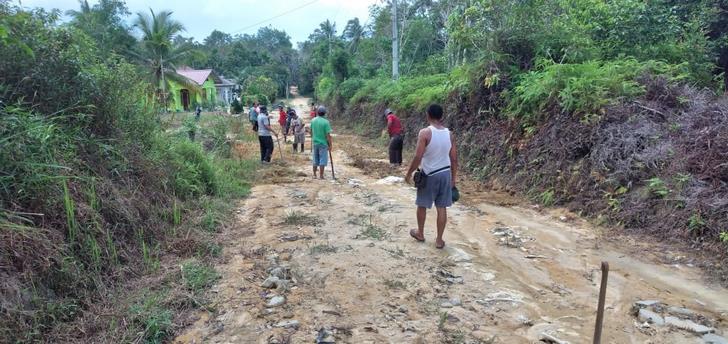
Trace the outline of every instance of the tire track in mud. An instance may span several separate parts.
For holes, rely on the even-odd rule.
[[[200,313],[200,319],[173,342],[183,343],[302,343],[334,341],[338,343],[537,343],[545,333],[572,343],[591,343],[596,303],[599,260],[606,256],[612,264],[603,339],[609,343],[703,343],[699,336],[687,332],[644,325],[630,314],[633,303],[638,300],[657,299],[666,304],[691,308],[720,333],[727,328],[728,294],[724,289],[703,286],[697,270],[654,264],[631,256],[608,242],[595,249],[596,231],[583,221],[564,222],[529,208],[493,205],[504,196],[483,192],[478,198],[451,208],[445,250],[435,250],[432,212],[426,230],[427,242],[423,244],[412,241],[407,230],[414,225],[414,189],[401,183],[388,184],[351,165],[355,163],[344,151],[335,151],[338,180],[311,180],[308,155],[286,153],[286,164],[274,164],[262,170],[263,179],[240,205],[236,224],[226,233],[225,264],[217,267],[223,277],[213,290],[213,313]],[[357,142],[356,137],[342,136],[334,139],[371,158],[380,153]],[[269,306],[278,296],[286,299],[282,305]],[[268,289],[273,276],[279,281]]]

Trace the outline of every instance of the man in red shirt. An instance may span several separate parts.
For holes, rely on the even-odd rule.
[[[283,104],[278,106],[279,113],[279,117],[278,121],[281,128],[281,131],[284,135],[284,143],[287,143],[287,133],[286,128],[287,114],[284,110]]]
[[[402,162],[403,140],[403,131],[400,119],[394,114],[392,110],[388,109],[385,112],[387,123],[387,130],[390,137],[389,150],[389,159],[390,163],[393,167],[397,167],[401,166]]]
[[[311,103],[310,118],[311,119],[315,118],[317,114],[317,110],[315,104],[316,103]]]

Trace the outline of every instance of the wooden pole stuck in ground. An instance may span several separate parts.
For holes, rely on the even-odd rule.
[[[594,344],[600,344],[601,342],[602,329],[604,316],[604,312],[606,293],[608,278],[609,266],[608,262],[602,262],[601,265],[602,276],[599,296],[597,313],[595,329],[593,341]]]

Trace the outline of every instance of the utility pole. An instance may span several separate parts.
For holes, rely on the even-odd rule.
[[[392,76],[393,80],[397,80],[399,77],[399,42],[398,27],[397,4],[397,0],[392,0],[392,9],[393,13],[392,28],[392,32],[393,36],[392,39]]]

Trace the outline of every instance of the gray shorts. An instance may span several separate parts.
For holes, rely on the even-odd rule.
[[[305,133],[302,133],[298,134],[294,134],[294,144],[304,144],[305,142]]]
[[[451,171],[447,170],[427,177],[426,187],[416,189],[417,191],[416,204],[418,207],[431,208],[434,202],[436,208],[446,208],[452,206],[452,182]]]

